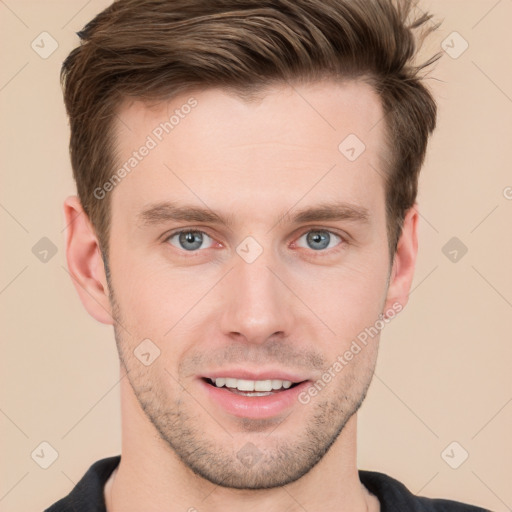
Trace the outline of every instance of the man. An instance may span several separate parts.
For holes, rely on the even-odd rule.
[[[122,455],[96,462],[69,495],[48,511],[320,511],[477,511],[483,509],[452,501],[417,497],[389,475],[356,469],[356,414],[366,395],[375,368],[380,330],[406,306],[416,261],[418,215],[415,206],[418,176],[436,120],[436,104],[418,73],[440,56],[415,66],[414,28],[425,28],[431,15],[416,16],[410,1],[374,0],[118,0],[84,27],[81,46],[72,51],[63,66],[64,95],[71,126],[71,158],[79,196],[66,199],[68,266],[83,304],[96,320],[114,326],[121,370]]]

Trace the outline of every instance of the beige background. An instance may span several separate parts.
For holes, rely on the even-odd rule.
[[[437,51],[445,38],[452,51],[461,51],[463,42],[451,33],[456,30],[470,46],[456,60],[446,54],[430,75],[438,80],[429,80],[439,103],[439,123],[420,182],[420,253],[409,307],[383,333],[379,363],[368,397],[359,414],[359,468],[385,472],[403,482],[412,492],[429,497],[442,497],[469,502],[498,511],[512,510],[512,387],[511,382],[512,340],[510,325],[512,309],[512,104],[511,37],[512,0],[429,0],[419,4],[445,20],[438,34],[432,37],[424,51]],[[104,0],[50,1],[0,0],[2,62],[0,73],[2,187],[0,193],[0,219],[3,253],[0,277],[0,306],[3,334],[1,364],[0,412],[1,448],[0,510],[7,512],[41,510],[68,493],[95,460],[120,453],[120,417],[117,357],[112,329],[93,320],[82,307],[65,267],[63,199],[75,191],[67,153],[68,134],[58,77],[61,62],[76,43],[75,32],[110,2]],[[58,459],[46,470],[36,464],[30,454],[45,440],[58,451]],[[458,469],[452,469],[440,455],[451,442],[457,441],[470,456]],[[58,42],[58,50],[43,60],[30,45],[45,30]],[[58,252],[44,264],[31,251],[42,237],[50,238]],[[468,252],[454,264],[441,249],[454,236],[468,247]],[[462,447],[449,453],[457,462]]]

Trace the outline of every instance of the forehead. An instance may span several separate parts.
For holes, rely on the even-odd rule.
[[[261,91],[258,98],[247,101],[224,89],[209,89],[180,94],[169,101],[151,104],[138,101],[126,102],[119,111],[115,128],[117,165],[126,169],[126,176],[114,191],[113,203],[120,207],[140,210],[150,202],[183,199],[189,202],[216,202],[240,208],[250,206],[246,201],[257,202],[269,206],[275,201],[282,203],[286,198],[297,201],[306,194],[311,201],[321,198],[331,200],[340,200],[338,192],[350,199],[371,200],[369,189],[382,188],[383,158],[386,154],[383,115],[380,99],[369,85],[361,82],[351,81],[345,83],[319,82],[310,84],[273,86]]]

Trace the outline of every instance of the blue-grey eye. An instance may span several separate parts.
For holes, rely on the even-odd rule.
[[[329,231],[325,230],[311,230],[300,237],[299,240],[306,238],[306,243],[309,245],[305,248],[310,248],[317,251],[321,250],[328,249],[337,245],[336,241],[342,241],[341,237]]]
[[[202,244],[207,240],[213,241],[207,234],[201,231],[187,230],[177,232],[169,237],[168,240],[174,246],[187,251],[195,251],[201,248]],[[173,239],[177,239],[177,243],[173,243]]]

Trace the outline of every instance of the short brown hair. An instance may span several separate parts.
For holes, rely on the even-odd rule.
[[[63,64],[61,74],[65,102],[71,128],[70,147],[71,161],[80,201],[96,232],[106,262],[108,258],[110,218],[110,196],[98,200],[93,191],[108,181],[115,169],[115,139],[113,133],[114,120],[121,102],[129,97],[145,100],[164,100],[193,88],[221,87],[233,90],[245,98],[272,83],[318,80],[322,78],[360,79],[370,84],[379,95],[383,106],[389,167],[384,169],[386,193],[387,228],[391,258],[396,250],[406,212],[416,200],[419,172],[424,160],[428,138],[436,126],[437,105],[418,72],[441,57],[441,51],[422,64],[413,64],[419,46],[414,34],[415,29],[422,28],[422,39],[441,24],[428,24],[433,16],[426,13],[413,16],[416,5],[412,0],[118,0],[91,20],[79,34],[82,44],[72,51]]]

